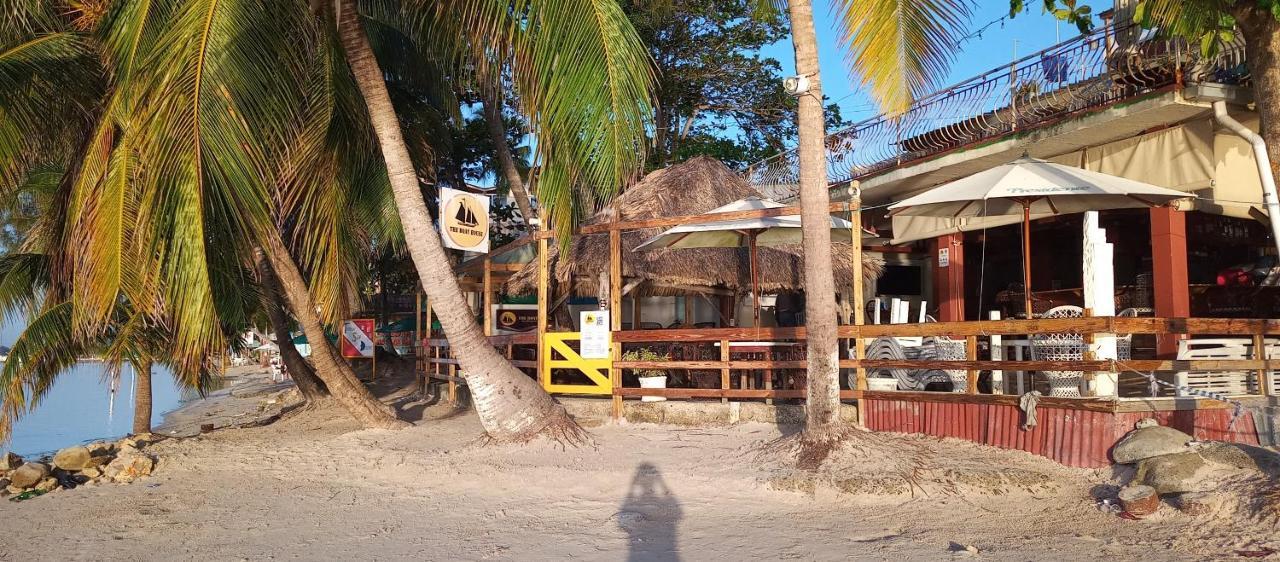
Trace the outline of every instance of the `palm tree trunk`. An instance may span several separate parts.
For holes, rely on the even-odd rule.
[[[132,434],[151,433],[152,403],[152,364],[150,360],[144,360],[131,364],[135,370],[136,386],[134,393],[134,407],[132,427]]]
[[[283,297],[279,282],[263,252],[255,250],[255,260],[264,293],[263,303],[265,307],[280,350],[281,357],[292,379],[302,395],[308,402],[328,397],[329,393],[323,381],[318,378],[314,370],[293,345],[287,316],[283,307]],[[314,342],[307,340],[313,349],[323,346],[328,346],[328,341]]]
[[[807,350],[806,441],[827,441],[835,439],[838,419],[839,393],[837,323],[829,221],[829,198],[824,141],[825,133],[816,34],[814,28],[812,6],[809,0],[793,0],[788,3],[791,23],[797,73],[809,78],[810,90],[798,98],[798,116],[799,196],[802,220],[802,245],[804,253],[804,276],[806,295],[805,323],[807,334],[806,346]]]
[[[489,438],[500,441],[521,441],[542,434],[567,442],[577,443],[585,439],[585,433],[541,387],[537,382],[514,367],[490,345],[475,322],[454,276],[440,239],[421,193],[417,173],[401,133],[399,122],[358,13],[355,0],[339,0],[338,30],[349,66],[365,101],[384,159],[410,254],[418,271],[423,289],[432,299],[432,305],[464,372],[476,410]]]
[[[315,362],[317,374],[333,397],[360,423],[366,427],[397,429],[410,425],[396,417],[393,409],[377,400],[359,380],[343,359],[328,345],[323,325],[317,313],[305,281],[277,233],[271,233],[259,251],[263,252],[278,276],[281,287],[309,342],[325,342],[326,346],[313,344],[312,358]]]
[[[499,93],[495,87],[489,89],[488,95],[483,102],[484,115],[491,139],[494,146],[496,159],[503,177],[510,187],[511,193],[516,202],[527,231],[531,220],[534,216],[531,204],[531,197],[525,184],[516,167],[510,147],[507,143],[506,129],[502,116],[502,101]]]
[[[1254,3],[1238,2],[1231,11],[1236,20],[1245,41],[1246,59],[1253,84],[1256,105],[1260,120],[1259,133],[1266,143],[1271,162],[1273,173],[1280,177],[1280,23],[1269,11],[1259,8]]]

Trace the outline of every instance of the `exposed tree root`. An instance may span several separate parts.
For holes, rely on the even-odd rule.
[[[795,464],[796,468],[808,471],[816,471],[835,451],[848,448],[859,454],[868,454],[870,440],[875,438],[873,433],[851,427],[838,427],[822,431],[804,431],[798,434],[781,437],[763,445],[759,451],[761,455],[780,457]]]
[[[587,446],[598,450],[598,445],[590,433],[580,426],[565,410],[562,406],[556,404],[554,413],[550,415],[548,423],[537,429],[523,432],[509,437],[497,438],[487,433],[478,438],[475,444],[481,446],[486,446],[494,444],[525,444],[540,438],[545,438],[559,445],[562,450]]]

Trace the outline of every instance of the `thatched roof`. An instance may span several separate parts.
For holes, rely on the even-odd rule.
[[[697,158],[653,172],[615,199],[611,206],[590,218],[586,224],[641,220],[702,213],[749,196],[762,196],[752,186],[717,160],[707,157]],[[748,293],[751,286],[748,250],[744,248],[663,249],[650,251],[632,251],[635,247],[664,229],[625,231],[621,237],[624,285],[641,282],[630,294],[668,295],[700,290],[727,289],[735,293]],[[550,257],[553,278],[563,286],[571,280],[576,295],[597,295],[602,272],[608,272],[610,263],[608,234],[578,235],[572,240],[568,259],[563,259],[558,249],[552,249]],[[758,251],[759,281],[762,293],[803,288],[803,258],[799,247],[760,247]],[[510,293],[525,294],[537,291],[537,260],[533,260],[510,278],[505,286]],[[848,287],[852,284],[853,272],[848,244],[836,244],[833,249],[836,287]],[[884,264],[878,259],[864,257],[864,272],[868,280],[878,277]]]

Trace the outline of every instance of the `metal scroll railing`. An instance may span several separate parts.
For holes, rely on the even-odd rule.
[[[1212,57],[1201,57],[1198,46],[1189,47],[1184,40],[1156,38],[1153,32],[1130,26],[1107,26],[998,67],[917,100],[904,114],[893,116],[883,114],[830,133],[826,140],[828,174],[831,184],[867,177],[903,164],[1056,121],[1071,115],[1119,103],[1186,82],[1212,82],[1241,84],[1248,81],[1242,42],[1225,45]],[[784,202],[795,198],[798,182],[798,160],[794,148],[752,165],[746,170],[746,178],[768,197]]]

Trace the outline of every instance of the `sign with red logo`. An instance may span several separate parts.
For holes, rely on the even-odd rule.
[[[341,355],[345,358],[374,358],[375,345],[373,339],[375,331],[375,319],[352,319],[343,321],[340,340]]]

